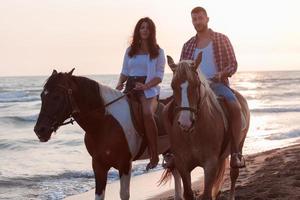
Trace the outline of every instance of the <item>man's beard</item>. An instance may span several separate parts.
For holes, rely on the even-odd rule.
[[[196,26],[193,27],[197,30],[196,31],[201,33],[202,32],[206,31],[208,28],[207,23],[206,25]]]

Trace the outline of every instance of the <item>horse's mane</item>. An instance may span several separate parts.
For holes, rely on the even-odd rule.
[[[56,82],[61,78],[62,78],[64,74],[67,74],[65,73],[57,73],[59,74],[52,75],[50,76],[46,79],[44,84],[43,89],[50,89],[54,87]]]
[[[99,104],[100,106],[104,106],[104,101],[103,97],[99,94],[99,85],[97,81],[90,79],[86,77],[78,76],[73,76],[72,75],[73,79],[80,89],[80,94],[84,97],[86,102],[89,102],[89,104],[92,104],[92,109],[95,105],[95,108],[99,108]],[[104,107],[103,108],[104,110]]]
[[[223,110],[217,98],[217,97],[211,88],[209,84],[210,84],[209,80],[207,80],[205,76],[203,74],[201,70],[199,70],[198,74],[200,81],[204,84],[205,88],[205,92],[206,92],[209,98],[209,100],[207,100],[208,105],[211,111],[213,105],[216,108],[222,116],[223,121],[224,121],[225,128],[227,131],[228,126],[227,119]]]
[[[223,110],[217,98],[217,97],[213,91],[210,87],[210,81],[206,79],[204,75],[201,71],[202,70],[198,70],[198,76],[199,79],[202,84],[206,94],[208,98],[205,98],[206,104],[208,108],[210,115],[213,116],[213,108],[215,108],[222,116],[225,126],[226,130],[227,128],[227,122],[224,111]],[[174,81],[179,80],[185,79],[192,82],[196,82],[195,77],[197,77],[197,76],[193,75],[196,73],[194,72],[190,65],[194,64],[193,61],[187,60],[183,60],[177,64],[176,73],[174,73],[173,79]]]
[[[87,102],[90,107],[93,108],[98,108],[100,104],[100,106],[104,105],[104,101],[102,97],[100,96],[99,91],[99,86],[98,82],[95,81],[86,77],[70,75],[67,73],[63,73],[62,72],[52,75],[47,79],[45,84],[44,85],[44,89],[52,89],[58,85],[58,84],[62,85],[66,84],[66,83],[68,79],[73,81],[78,87],[80,91],[79,91],[83,101]],[[66,88],[68,87],[67,85]]]
[[[196,81],[194,77],[195,72],[190,68],[191,61],[187,60],[186,60],[179,62],[177,66],[176,70],[173,76],[173,82],[180,82],[180,80],[188,80],[190,82],[196,82],[197,80]]]

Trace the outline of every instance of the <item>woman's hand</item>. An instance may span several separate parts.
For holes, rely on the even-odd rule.
[[[145,90],[149,89],[147,85],[142,83],[137,82],[134,89],[137,90]]]
[[[116,87],[116,89],[120,91],[124,88],[124,84],[122,82],[120,85],[119,83]]]

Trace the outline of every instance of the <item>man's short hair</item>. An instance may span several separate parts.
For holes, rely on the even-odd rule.
[[[191,14],[196,13],[203,12],[207,17],[207,13],[206,10],[202,7],[196,7],[192,9]]]

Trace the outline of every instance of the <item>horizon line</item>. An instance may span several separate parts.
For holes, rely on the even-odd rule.
[[[241,73],[258,72],[300,72],[300,68],[299,70],[297,69],[293,69],[289,70],[251,70],[239,71],[235,73]],[[0,75],[0,77],[40,77],[47,76],[49,75]],[[85,74],[75,75],[78,76],[105,76],[120,75],[120,73],[108,73],[106,74]],[[164,74],[173,74],[168,72],[166,73]]]

